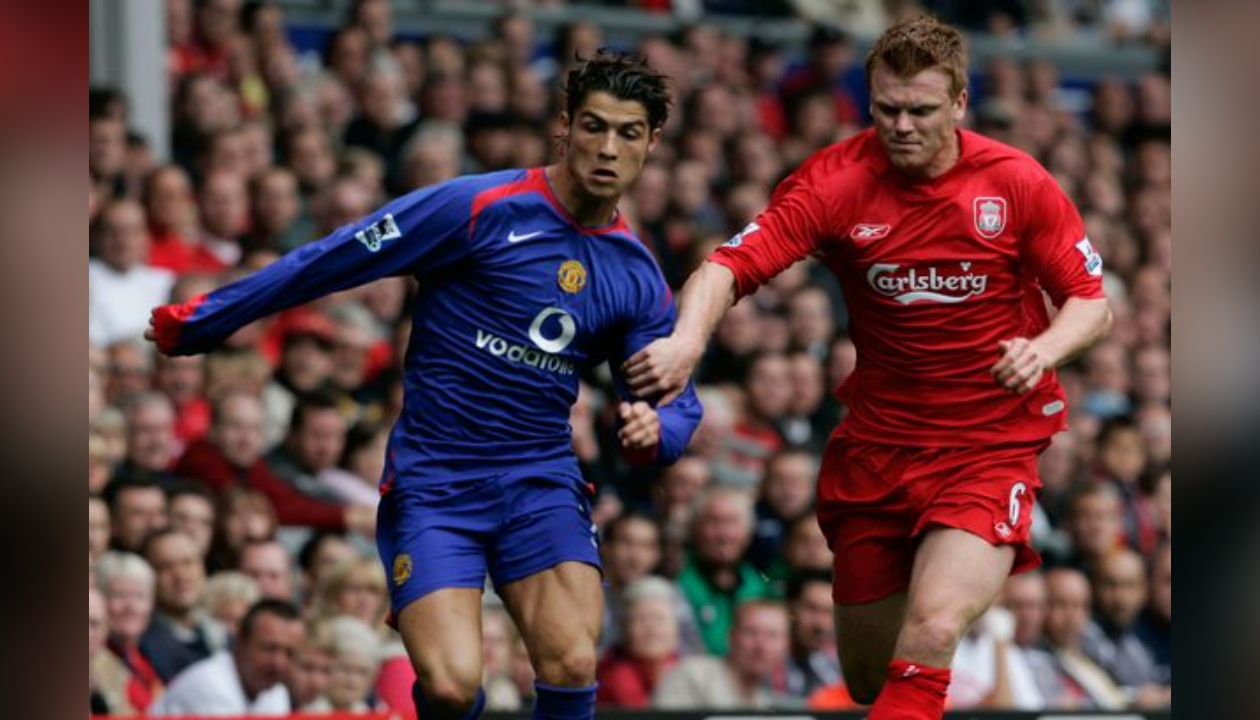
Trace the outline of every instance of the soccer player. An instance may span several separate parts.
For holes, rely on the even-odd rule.
[[[488,572],[525,639],[538,678],[535,718],[593,718],[597,636],[601,627],[602,595],[597,542],[589,495],[570,444],[569,411],[577,396],[580,369],[609,360],[616,376],[628,356],[671,331],[676,314],[668,287],[652,256],[617,211],[617,203],[658,141],[670,106],[664,77],[634,58],[601,52],[567,76],[562,160],[552,166],[463,177],[403,196],[361,220],[294,251],[259,273],[183,305],[155,309],[150,334],[164,353],[184,354],[208,351],[241,326],[269,313],[388,275],[415,274],[421,284],[405,365],[405,408],[389,439],[378,518],[378,547],[389,578],[393,616],[418,674],[415,701],[424,719],[476,718],[481,710],[481,592]],[[667,404],[655,405],[630,395],[620,377],[620,443],[631,462],[670,463],[679,457],[700,420],[701,408],[691,387]]]
[[[1030,509],[1038,488],[1036,456],[1065,425],[1065,397],[1053,370],[1106,334],[1112,319],[1101,286],[1102,267],[1075,208],[1048,173],[1022,152],[960,128],[968,100],[965,50],[960,32],[931,18],[918,16],[889,28],[872,46],[865,67],[875,127],[816,153],[777,188],[768,208],[697,270],[683,288],[676,331],[633,356],[624,369],[634,392],[664,394],[680,390],[703,352],[707,338],[727,308],[797,261],[814,254],[842,281],[852,319],[850,332],[858,354],[857,369],[837,391],[851,411],[825,449],[818,490],[819,521],[834,552],[834,599],[841,664],[853,698],[872,705],[870,720],[941,718],[954,648],[968,627],[993,602],[1008,574],[1029,569],[1040,562],[1029,543]],[[1059,309],[1051,322],[1042,289]]]

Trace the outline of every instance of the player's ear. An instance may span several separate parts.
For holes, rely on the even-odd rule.
[[[663,134],[663,128],[659,127],[650,132],[649,139],[648,152],[650,153],[654,150]]]

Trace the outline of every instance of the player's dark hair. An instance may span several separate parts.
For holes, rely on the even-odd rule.
[[[258,619],[262,614],[271,614],[290,621],[301,619],[298,609],[294,604],[288,601],[270,598],[263,598],[250,607],[241,621],[238,633],[239,639],[243,641],[251,637]]]
[[[595,92],[606,92],[619,99],[640,102],[647,112],[649,127],[653,130],[660,128],[665,124],[672,104],[667,87],[666,77],[652,69],[644,57],[613,52],[601,47],[593,57],[586,59],[576,56],[579,66],[569,73],[565,87],[566,109],[570,118],[574,118],[577,112],[589,95]]]

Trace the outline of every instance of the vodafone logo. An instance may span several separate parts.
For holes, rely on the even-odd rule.
[[[887,224],[864,224],[856,224],[851,231],[850,236],[853,239],[859,241],[868,241],[882,238],[887,236],[891,230],[891,226]]]

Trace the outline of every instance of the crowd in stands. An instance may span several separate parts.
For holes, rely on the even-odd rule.
[[[388,628],[384,570],[374,554],[375,507],[387,433],[401,406],[400,360],[408,335],[414,279],[389,278],[253,323],[206,356],[163,358],[141,339],[152,306],[190,298],[246,274],[366,213],[392,197],[463,174],[545,164],[554,155],[558,81],[574,59],[607,44],[600,27],[580,19],[548,35],[526,13],[506,12],[479,38],[399,35],[389,0],[353,1],[320,55],[301,51],[289,40],[284,8],[272,2],[166,0],[172,132],[165,163],[131,124],[128,96],[104,86],[91,89],[89,131],[89,682],[93,712],[115,714],[411,709],[412,671],[398,637]],[[1051,62],[994,58],[974,67],[969,125],[1039,159],[1075,200],[1106,267],[1105,285],[1117,320],[1110,338],[1059,372],[1070,399],[1070,425],[1043,454],[1035,539],[1047,565],[1009,581],[1000,602],[965,638],[953,668],[949,707],[1152,709],[1171,703],[1171,90],[1168,72],[1068,84]],[[601,705],[631,708],[837,708],[849,706],[834,645],[828,547],[811,510],[820,449],[845,410],[830,393],[860,363],[848,338],[842,290],[821,267],[805,261],[728,312],[695,378],[707,412],[685,457],[663,471],[629,467],[616,449],[614,395],[606,372],[587,376],[571,418],[575,451],[595,487],[608,597],[598,676]],[[754,218],[780,180],[811,152],[858,132],[866,122],[859,55],[851,34],[818,24],[801,50],[696,24],[668,36],[644,36],[634,48],[669,77],[676,102],[664,137],[621,207],[676,289],[708,253]],[[1158,2],[1012,2],[782,2],[811,19],[857,7],[876,32],[898,13],[924,6],[979,31],[1036,35],[1089,32],[1130,42],[1168,42]],[[529,706],[533,677],[523,644],[493,592],[486,592],[484,626],[485,685],[491,710]],[[754,3],[705,1],[706,12],[740,12]],[[639,1],[645,11],[673,12],[670,2]]]

